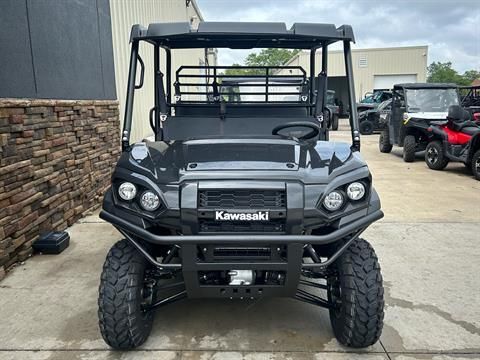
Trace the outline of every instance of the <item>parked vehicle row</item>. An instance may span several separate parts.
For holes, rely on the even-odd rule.
[[[394,86],[393,93],[391,111],[381,118],[383,126],[379,139],[379,151],[385,153],[389,153],[395,145],[403,148],[403,159],[407,162],[414,162],[416,152],[425,151],[425,162],[432,170],[443,170],[450,161],[461,162],[471,169],[476,179],[480,180],[480,125],[471,119],[470,112],[462,108],[457,86],[453,84],[435,84],[413,83],[411,84],[398,84]]]

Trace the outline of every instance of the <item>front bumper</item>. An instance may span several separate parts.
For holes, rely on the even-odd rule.
[[[296,297],[302,271],[321,271],[334,262],[349,245],[373,222],[383,217],[383,213],[380,209],[354,221],[326,235],[266,235],[248,234],[236,235],[183,235],[179,236],[165,235],[157,235],[104,210],[100,214],[101,218],[111,223],[153,264],[163,270],[169,271],[182,270],[187,296],[191,298],[235,298],[239,299],[269,297]],[[240,244],[244,246],[250,244],[271,246],[272,252],[272,258],[263,261],[235,260],[212,261],[211,259],[199,259],[198,253],[199,249],[206,250],[216,244],[229,245]],[[208,285],[202,284],[201,279],[205,274],[231,271],[232,270],[249,270],[253,272],[272,272],[284,274],[284,281],[280,284],[276,285],[256,283],[248,286],[235,286],[226,284],[218,285]],[[305,244],[328,244],[342,239],[348,240],[326,261],[318,263],[303,263]],[[160,263],[135,239],[142,239],[150,243],[160,245],[177,245],[181,250],[181,263]],[[273,255],[277,248],[285,252],[286,256],[282,258],[278,253]]]
[[[220,244],[237,243],[248,244],[291,244],[295,243],[308,244],[328,244],[342,239],[354,233],[367,227],[384,216],[382,211],[378,210],[343,226],[336,230],[328,234],[322,235],[284,235],[280,234],[276,235],[246,234],[239,235],[221,234],[215,235],[211,234],[207,235],[157,235],[139,226],[129,222],[103,209],[100,213],[100,218],[111,223],[118,228],[148,242],[159,245],[205,244],[219,243]]]

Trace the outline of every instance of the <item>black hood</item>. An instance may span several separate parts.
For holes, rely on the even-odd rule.
[[[123,153],[118,163],[116,172],[128,172],[146,175],[158,184],[175,184],[186,180],[217,179],[258,179],[281,178],[287,180],[297,180],[307,183],[327,183],[332,175],[337,176],[342,173],[361,167],[366,166],[358,153],[352,153],[349,144],[332,142],[301,142],[289,139],[271,138],[248,139],[241,138],[237,139],[209,139],[167,142],[151,142],[134,144],[129,151]]]

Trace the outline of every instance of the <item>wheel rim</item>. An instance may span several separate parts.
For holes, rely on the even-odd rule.
[[[437,149],[433,147],[430,147],[427,151],[427,158],[429,162],[429,163],[434,164],[438,161],[439,155],[439,153]]]
[[[480,174],[480,157],[476,159],[474,169],[477,175]]]
[[[363,123],[363,133],[367,134],[371,132],[372,125],[371,127],[371,125],[367,123]]]

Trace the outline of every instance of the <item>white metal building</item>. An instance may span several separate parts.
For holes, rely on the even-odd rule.
[[[428,46],[409,46],[407,47],[397,47],[362,49],[352,49],[352,56],[353,68],[355,87],[355,92],[358,100],[362,99],[367,92],[371,92],[375,89],[390,89],[395,83],[410,82],[426,82]],[[344,59],[342,50],[330,50],[328,57],[328,88],[336,91],[336,97],[344,102],[344,104],[348,104],[348,93],[346,88]],[[286,65],[301,66],[308,71],[310,67],[310,53],[307,51],[303,51],[290,60]],[[317,73],[321,68],[321,51],[317,51],[315,66]]]
[[[120,102],[120,119],[123,120],[124,103],[126,94],[130,53],[129,38],[132,25],[139,24],[146,26],[151,23],[160,22],[182,22],[189,21],[194,29],[203,18],[195,0],[188,1],[182,0],[110,0],[116,83],[117,96]],[[153,48],[150,44],[140,43],[140,52],[145,64],[145,81],[142,89],[136,91],[132,126],[131,141],[137,141],[151,134],[148,117],[149,111],[154,105]],[[187,50],[172,50],[172,67],[173,73],[179,65],[204,65],[204,49],[189,49]],[[165,74],[165,55],[162,50],[160,60],[162,70]],[[210,64],[214,64],[216,59],[209,58]]]

